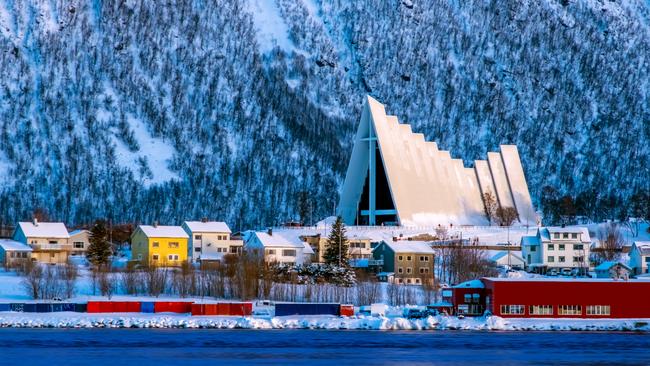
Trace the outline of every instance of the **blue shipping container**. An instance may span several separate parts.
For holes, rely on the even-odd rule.
[[[87,304],[83,303],[77,303],[75,304],[74,305],[74,312],[85,313],[87,312]]]
[[[4,312],[11,311],[11,304],[7,303],[0,303],[0,312]]]
[[[340,304],[328,303],[276,303],[275,308],[275,315],[278,316],[301,315],[333,315],[338,316],[340,313]]]
[[[141,312],[144,313],[154,313],[155,311],[154,312],[155,307],[154,302],[141,302]]]
[[[52,304],[44,303],[37,303],[35,308],[35,312],[41,313],[45,313],[52,312]],[[26,312],[28,311],[26,310],[25,310]]]
[[[38,312],[37,309],[37,304],[33,303],[26,303],[21,305],[23,305],[23,312],[35,313]]]
[[[74,312],[75,310],[75,304],[71,303],[55,303],[51,304],[51,311],[54,312]]]
[[[10,311],[17,312],[23,312],[24,304],[20,303],[13,303],[11,304],[10,305]]]

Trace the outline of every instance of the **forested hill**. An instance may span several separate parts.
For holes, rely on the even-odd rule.
[[[331,214],[338,196],[364,96],[368,93],[387,105],[387,111],[468,163],[505,143],[517,143],[535,203],[545,200],[567,194],[577,197],[579,209],[594,217],[616,216],[635,191],[650,188],[650,5],[647,1],[545,0],[515,1],[379,0],[260,0],[162,1],[0,0],[0,221],[29,219],[34,209],[43,208],[51,217],[74,225],[104,216],[116,221],[177,223],[181,220],[205,216],[230,222],[234,228],[268,225],[287,218],[318,218]]]

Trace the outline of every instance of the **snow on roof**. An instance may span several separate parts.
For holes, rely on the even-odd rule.
[[[454,288],[483,288],[485,287],[482,281],[480,280],[471,280],[456,285],[451,287]]]
[[[196,232],[217,233],[231,233],[231,230],[225,222],[211,221],[207,222],[197,221],[185,221],[185,225],[194,233]]]
[[[297,242],[288,240],[281,235],[276,233],[270,235],[266,232],[254,232],[253,234],[257,237],[262,246],[267,247],[288,247],[305,248],[304,244],[301,240]]]
[[[88,232],[88,230],[80,229],[76,230],[75,230],[71,232],[69,232],[70,237],[75,236],[82,233],[87,232]]]
[[[521,241],[521,245],[524,246],[530,246],[539,245],[542,243],[541,242],[537,236],[522,236]]]
[[[525,260],[515,253],[513,253],[510,251],[499,251],[501,252],[497,252],[494,256],[492,256],[490,260],[494,262],[496,262],[501,259],[508,256],[509,253],[511,257],[521,261],[523,262]]]
[[[304,250],[303,249],[303,254],[307,254],[312,255],[310,254],[315,254],[312,247],[307,242],[303,242]]]
[[[152,238],[189,238],[188,234],[184,231],[182,227],[178,226],[163,226],[159,225],[155,226],[145,225],[140,225],[139,227],[146,236]]]
[[[399,241],[383,241],[386,245],[390,247],[395,253],[407,253],[430,254],[434,254],[435,252],[427,242],[421,241],[412,241],[403,240]]]
[[[64,224],[59,222],[38,222],[35,226],[33,222],[19,222],[19,227],[27,238],[70,238],[69,234]]]
[[[29,246],[20,242],[8,239],[0,239],[0,247],[1,247],[6,251],[18,251],[31,252],[32,248]]]
[[[613,267],[618,264],[624,267],[629,270],[631,270],[631,268],[625,264],[621,262],[615,261],[606,261],[595,267],[596,272],[597,271],[608,271]]]
[[[634,244],[639,252],[643,255],[650,255],[650,241],[635,241]]]

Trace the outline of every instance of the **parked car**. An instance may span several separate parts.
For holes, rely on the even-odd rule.
[[[557,276],[558,274],[558,273],[557,269],[553,268],[546,272],[547,277],[548,276]]]
[[[427,310],[413,309],[408,309],[406,313],[406,317],[409,319],[421,319],[426,318],[429,316],[429,312]]]
[[[564,276],[571,276],[572,274],[572,270],[567,268],[565,268],[561,270],[561,274]]]

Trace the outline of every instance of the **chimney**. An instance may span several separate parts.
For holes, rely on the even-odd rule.
[[[154,220],[152,226],[155,228],[159,227],[158,226],[158,221],[156,220],[155,222]]]
[[[34,226],[38,226],[38,220],[35,216],[33,219],[33,224]]]
[[[208,222],[208,218],[207,217],[203,217],[201,220],[202,223],[206,223]]]
[[[272,236],[273,232],[272,233],[272,228],[268,228],[267,233],[269,236]]]

